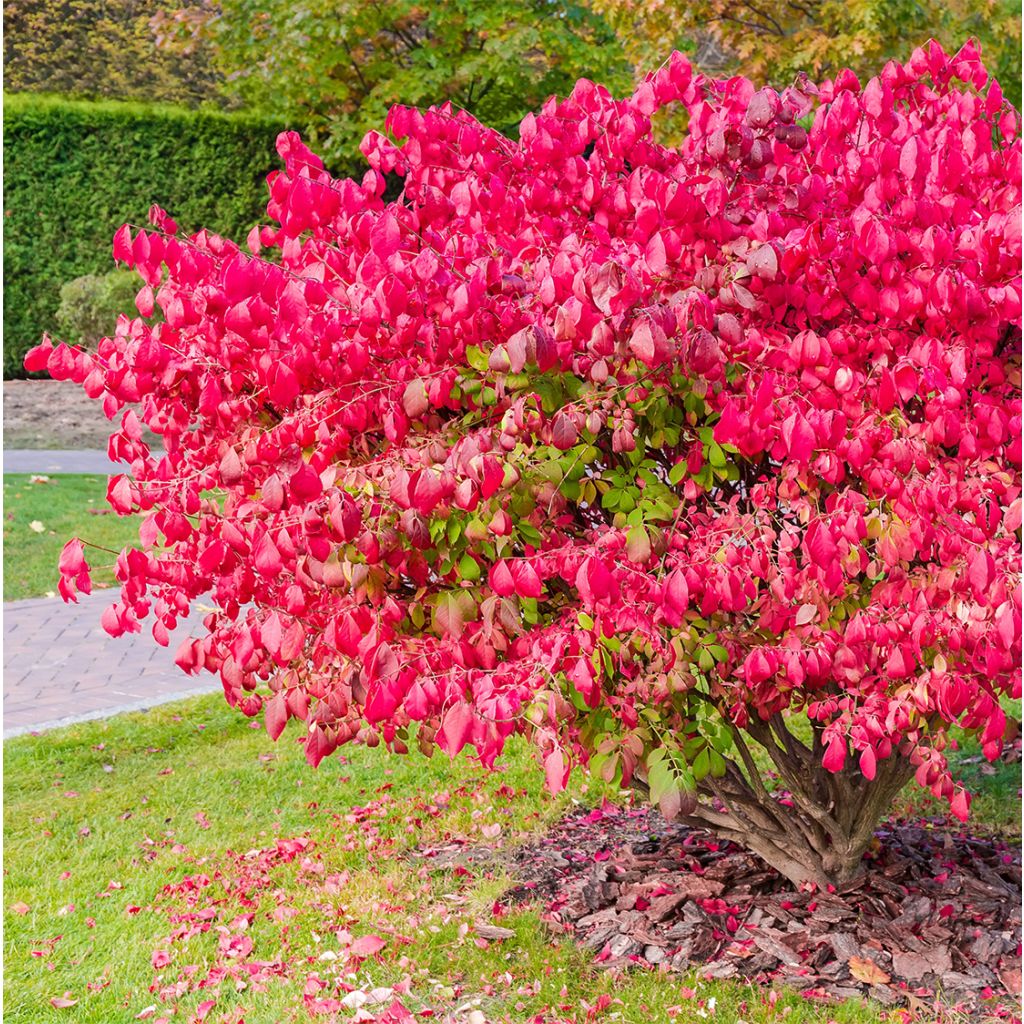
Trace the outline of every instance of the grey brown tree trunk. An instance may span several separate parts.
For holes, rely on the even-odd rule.
[[[896,754],[878,762],[875,779],[865,779],[851,758],[842,771],[833,774],[821,766],[823,752],[817,732],[810,747],[793,736],[781,714],[766,722],[751,722],[746,731],[767,754],[790,800],[785,804],[766,788],[750,748],[741,733],[735,730],[737,760],[726,760],[727,772],[721,779],[707,777],[699,786],[700,803],[681,820],[706,828],[751,850],[795,884],[810,882],[820,887],[845,885],[864,871],[863,858],[878,824],[899,792],[915,772],[908,759]]]

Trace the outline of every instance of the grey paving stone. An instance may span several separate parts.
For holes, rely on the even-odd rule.
[[[42,474],[65,473],[110,475],[127,471],[125,464],[111,463],[105,451],[5,449],[3,453],[3,469],[5,473],[19,473]]]
[[[147,629],[115,639],[108,636],[100,627],[100,617],[105,607],[117,598],[116,590],[105,590],[81,597],[77,605],[65,605],[58,597],[3,603],[4,671],[3,738],[145,707],[220,688],[219,680],[212,676],[187,677],[174,663],[175,651],[185,635],[201,635],[203,613],[195,612],[172,632],[169,647],[159,647]]]

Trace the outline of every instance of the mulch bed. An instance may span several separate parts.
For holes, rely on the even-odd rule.
[[[597,962],[606,966],[648,965],[677,970],[701,969],[708,978],[733,978],[795,986],[811,998],[869,997],[887,1005],[925,1009],[952,1008],[975,1020],[1018,1017],[1021,975],[1021,850],[997,839],[950,833],[944,820],[891,823],[877,833],[869,871],[857,881],[836,892],[801,891],[753,855],[704,831],[667,822],[651,808],[607,808],[568,815],[537,843],[515,853],[514,870],[521,883],[506,895],[506,902],[546,901],[545,918],[553,931],[566,934],[593,950]]]

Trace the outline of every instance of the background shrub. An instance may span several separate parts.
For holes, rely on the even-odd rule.
[[[104,335],[111,331],[119,313],[137,315],[133,300],[138,289],[137,276],[127,271],[113,271],[107,274],[80,276],[64,284],[60,290],[60,301],[54,318],[61,339],[93,349]]]
[[[42,0],[7,0],[4,5],[4,78],[9,91],[57,93],[78,98],[134,100],[179,103],[189,106],[218,99],[220,79],[213,66],[209,50],[200,45],[182,46],[172,53],[159,46],[158,24],[161,18],[182,18],[201,6],[201,0]]]
[[[112,268],[111,238],[123,222],[143,223],[151,203],[164,207],[186,231],[201,225],[222,233],[244,233],[263,215],[266,199],[265,175],[279,163],[273,143],[282,126],[268,119],[108,101],[94,103],[27,94],[5,96],[4,141],[5,174],[4,227],[4,377],[24,376],[22,356],[47,331],[58,332],[55,313],[61,285],[83,275],[108,273]]]

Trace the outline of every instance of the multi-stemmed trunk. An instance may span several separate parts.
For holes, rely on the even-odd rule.
[[[879,761],[875,778],[868,781],[849,760],[843,770],[834,774],[822,767],[822,750],[817,733],[810,747],[791,734],[782,715],[765,722],[752,722],[745,731],[767,753],[789,798],[785,803],[767,789],[743,734],[735,732],[737,762],[726,760],[726,774],[720,778],[706,777],[698,788],[703,799],[683,820],[690,824],[706,827],[754,852],[794,883],[842,886],[863,872],[863,858],[877,826],[894,799],[915,771],[908,759],[896,756]],[[721,809],[710,804],[715,797]]]

